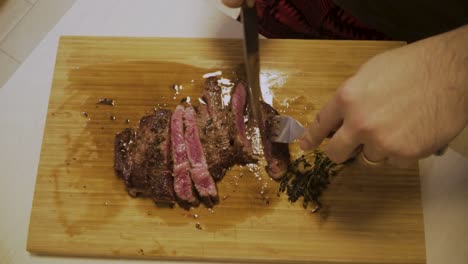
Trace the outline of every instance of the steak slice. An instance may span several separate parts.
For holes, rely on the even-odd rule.
[[[184,111],[185,139],[187,154],[191,167],[190,173],[195,187],[203,202],[209,207],[218,202],[218,195],[215,183],[209,172],[207,163],[202,145],[200,139],[197,123],[196,114],[192,106],[187,106]]]
[[[115,167],[116,173],[123,178],[129,194],[133,196],[141,195],[150,197],[159,205],[167,205],[172,206],[174,202],[173,181],[169,145],[170,147],[169,126],[171,115],[171,111],[162,109],[157,111],[152,115],[143,117],[140,121],[139,127],[136,133],[132,135],[132,129],[127,129],[116,136],[116,153]],[[125,147],[125,155],[116,154],[122,151],[122,147]]]
[[[197,123],[200,132],[200,136],[210,173],[217,182],[222,178],[228,169],[235,164],[243,164],[252,163],[257,161],[254,157],[251,142],[248,140],[245,122],[247,95],[245,82],[241,80],[236,83],[231,94],[231,100],[228,106],[222,104],[222,89],[218,84],[216,76],[206,79],[205,85],[205,89],[201,97],[202,103],[195,108],[197,113]]]
[[[246,111],[247,99],[247,90],[246,92],[247,84],[244,82],[246,81],[238,80],[234,86],[233,91],[231,97],[231,109],[235,126],[231,126],[234,142],[238,151],[238,158],[237,163],[244,164],[258,161],[253,157],[253,151],[251,141],[247,137],[246,125],[244,120],[247,115]]]
[[[271,142],[270,137],[272,132],[273,120],[272,122],[274,116],[279,114],[273,107],[263,101],[261,105],[262,114],[261,117],[262,122],[259,125],[263,126],[265,133],[262,138],[262,141],[264,149],[264,155],[268,165],[267,164],[266,169],[271,178],[278,179],[282,177],[286,172],[288,168],[290,161],[289,145],[287,143],[283,143]]]
[[[197,125],[199,129],[200,140],[202,144],[204,151],[205,157],[207,161],[209,171],[215,180],[221,180],[227,170],[223,165],[217,144],[218,138],[217,140],[218,130],[214,124],[212,119],[209,114],[207,104],[202,104],[194,108],[197,114]]]
[[[231,166],[235,164],[238,151],[238,146],[234,145],[232,133],[233,129],[232,115],[228,106],[223,106],[222,99],[222,89],[218,86],[216,77],[211,77],[206,80],[205,85],[205,89],[201,97],[204,104],[200,104],[197,108],[197,123],[200,133],[200,137],[206,158],[209,171],[215,180],[220,180]]]
[[[187,155],[184,131],[184,123],[183,119],[184,115],[184,107],[180,105],[176,107],[171,119],[171,134],[173,167],[174,185],[174,189],[175,193],[180,200],[192,204],[197,204],[198,201],[193,190],[192,182],[190,174],[190,164]]]

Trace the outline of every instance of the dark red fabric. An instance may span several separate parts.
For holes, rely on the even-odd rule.
[[[338,6],[334,4],[332,0],[256,0],[257,9],[259,21],[259,33],[268,38],[289,38],[312,39],[343,39],[366,40],[388,40],[390,38],[384,34],[367,26],[356,18],[342,9]]]

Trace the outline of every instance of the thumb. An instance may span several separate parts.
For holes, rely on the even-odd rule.
[[[314,148],[321,144],[324,139],[328,137],[335,131],[339,129],[343,121],[343,116],[338,101],[335,96],[320,110],[311,126],[307,129],[305,133],[299,142],[300,146],[303,150],[309,150]]]

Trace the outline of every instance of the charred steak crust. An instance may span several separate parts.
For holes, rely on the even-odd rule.
[[[235,158],[238,151],[234,145],[231,126],[232,126],[232,116],[227,106],[223,106],[222,99],[222,90],[217,83],[217,77],[211,77],[206,80],[205,85],[205,89],[201,97],[205,104],[201,104],[197,109],[198,114],[197,118],[203,121],[198,122],[200,133],[200,139],[202,143],[210,174],[218,181],[224,176],[226,172],[235,162]]]
[[[116,173],[123,178],[129,194],[133,196],[141,195],[145,196],[149,196],[159,205],[174,205],[174,200],[172,170],[169,147],[170,146],[169,127],[169,122],[171,115],[171,110],[162,109],[157,111],[152,115],[143,117],[140,121],[140,125],[136,133],[132,133],[132,129],[127,129],[116,136],[116,156],[115,167]],[[117,152],[125,153],[125,155],[117,155]],[[123,147],[127,147],[124,152],[121,151]]]
[[[244,119],[246,112],[247,93],[246,92],[246,83],[240,79],[235,85],[231,97],[231,101],[229,105],[223,105],[222,98],[222,88],[218,85],[216,76],[206,79],[205,85],[205,89],[201,97],[203,103],[196,107],[197,117],[197,123],[200,133],[200,138],[202,143],[210,173],[216,181],[220,181],[230,167],[236,164],[245,164],[258,161],[254,158],[251,144],[247,137],[246,129]]]
[[[125,180],[129,178],[131,168],[130,149],[130,145],[134,142],[135,134],[135,130],[128,128],[116,135],[114,144],[115,148],[115,153],[114,168],[117,176],[118,176]]]

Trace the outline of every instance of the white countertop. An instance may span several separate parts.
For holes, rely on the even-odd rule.
[[[98,259],[43,257],[30,255],[25,249],[32,201],[53,71],[59,36],[64,35],[125,36],[241,38],[241,25],[217,10],[211,0],[78,0],[53,29],[37,47],[0,91],[0,184],[2,188],[0,195],[0,263],[143,263],[136,260],[110,260]],[[426,241],[428,263],[468,263],[468,193],[468,160],[450,150],[442,158],[431,158],[421,162],[422,189],[424,206]],[[158,263],[175,263],[160,260]]]

